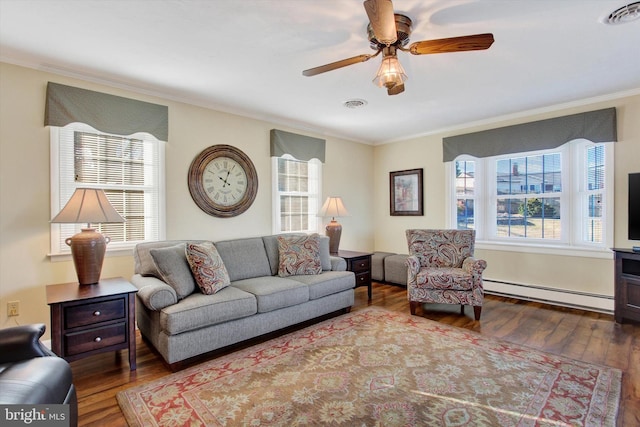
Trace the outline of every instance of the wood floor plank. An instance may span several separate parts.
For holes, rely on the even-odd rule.
[[[617,426],[622,427],[640,425],[640,324],[615,324],[612,316],[498,296],[486,295],[480,322],[474,321],[472,308],[466,307],[464,315],[460,315],[460,306],[430,305],[418,311],[417,315],[443,323],[474,331],[483,335],[534,348],[566,357],[614,367],[624,370],[621,399]],[[80,426],[113,426],[118,427],[127,425],[115,398],[118,391],[164,377],[172,372],[162,363],[161,357],[143,341],[137,331],[137,370],[130,373],[126,352],[101,354],[71,363],[78,395]],[[368,302],[366,286],[357,288],[355,294],[356,298],[352,311],[360,310],[372,305],[407,314],[409,310],[405,287],[374,283],[372,300]]]

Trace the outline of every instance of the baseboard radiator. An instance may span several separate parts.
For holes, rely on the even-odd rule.
[[[614,308],[614,298],[610,296],[589,293],[570,290],[531,285],[527,285],[495,280],[485,278],[483,281],[485,293],[489,294],[514,298],[585,310],[609,314],[613,314]]]

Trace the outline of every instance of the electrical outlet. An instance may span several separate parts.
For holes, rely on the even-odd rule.
[[[8,317],[19,316],[19,301],[11,301],[7,303],[7,313]]]

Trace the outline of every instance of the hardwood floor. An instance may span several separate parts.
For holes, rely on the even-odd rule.
[[[613,316],[495,296],[486,295],[480,322],[474,322],[471,307],[465,307],[465,315],[461,317],[459,306],[428,306],[427,310],[418,310],[417,315],[444,323],[474,331],[483,335],[527,346],[547,352],[593,363],[619,368],[623,371],[622,392],[617,426],[640,426],[640,324],[615,324]],[[97,355],[71,363],[78,394],[80,426],[127,426],[115,398],[117,392],[170,374],[158,355],[151,350],[137,333],[137,370],[130,373],[126,352]],[[374,283],[372,302],[367,301],[367,288],[363,287],[356,288],[356,300],[353,311],[373,305],[410,314],[405,288],[389,285]]]

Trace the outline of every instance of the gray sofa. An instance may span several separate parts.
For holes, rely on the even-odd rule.
[[[278,277],[279,254],[277,235],[213,242],[231,279],[231,285],[211,295],[202,294],[198,287],[194,290],[190,281],[194,280],[184,253],[185,240],[138,243],[134,251],[135,271],[131,282],[138,288],[136,308],[137,323],[143,337],[149,341],[172,368],[179,368],[181,361],[249,339],[328,314],[340,311],[348,312],[354,302],[355,275],[346,270],[346,262],[342,258],[330,256],[327,236],[320,236],[321,274]]]

